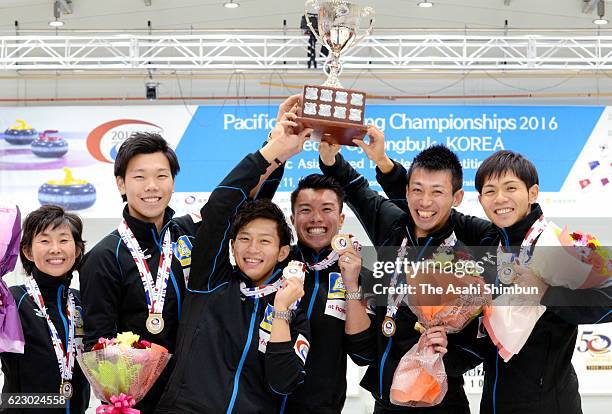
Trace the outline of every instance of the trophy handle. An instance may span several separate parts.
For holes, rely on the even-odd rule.
[[[311,10],[316,10],[318,13],[319,5],[319,0],[307,0],[305,3],[304,15],[306,23],[311,32],[319,42],[324,45],[322,38],[318,32],[318,30],[315,30],[310,19],[309,12]]]
[[[371,16],[369,23],[368,29],[365,29],[364,33],[356,38],[351,48],[360,43],[363,39],[371,34],[373,27],[375,19],[375,15],[374,8],[369,6],[367,7],[363,7],[361,11],[361,17],[366,18]]]

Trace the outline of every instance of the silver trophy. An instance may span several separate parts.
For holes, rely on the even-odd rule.
[[[356,45],[371,32],[374,20],[374,8],[364,7],[342,0],[307,0],[305,4],[305,15],[307,25],[319,42],[330,51],[323,70],[329,76],[323,85],[305,85],[302,100],[302,115],[299,119],[303,125],[313,128],[317,138],[344,145],[354,145],[352,139],[363,139],[367,128],[363,125],[366,93],[354,90],[343,89],[338,78],[342,70],[341,56]],[[313,26],[308,14],[316,14],[318,18],[318,31]],[[361,29],[363,20],[367,20],[367,29]]]
[[[306,23],[319,42],[329,50],[328,58],[325,63],[324,70],[328,77],[323,86],[342,88],[338,78],[342,70],[342,66],[340,60],[341,54],[346,52],[356,45],[372,32],[374,18],[374,9],[370,7],[364,7],[342,0],[306,0],[305,8]],[[310,18],[311,14],[318,14],[318,32],[313,26]],[[369,21],[367,28],[359,34],[363,19]]]

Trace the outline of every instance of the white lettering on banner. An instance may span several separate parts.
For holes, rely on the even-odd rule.
[[[389,116],[389,125],[392,129],[427,130],[436,131],[440,133],[451,130],[459,131],[464,130],[487,131],[495,131],[498,133],[508,130],[512,131],[517,129],[517,120],[514,118],[497,118],[497,114],[489,115],[484,113],[478,117],[466,118],[456,118],[452,113],[445,117],[429,117],[425,118],[414,117],[410,117],[403,113],[395,113]]]
[[[300,159],[298,163],[298,168],[307,169],[318,169],[319,167],[318,159],[314,158],[309,160],[304,159]]]
[[[319,148],[319,143],[318,141],[314,141],[308,140],[304,143],[303,147],[303,151],[306,152],[310,151],[317,152],[318,152]]]
[[[431,146],[436,144],[438,142],[436,140],[432,140],[431,137],[428,137],[424,140],[413,140],[408,136],[403,140],[385,140],[385,148],[387,152],[395,153],[399,155],[402,155],[406,153],[416,153],[422,151]]]
[[[458,136],[452,137],[448,136],[446,146],[453,151],[477,151],[481,152],[484,151],[493,152],[505,149],[501,137],[497,137],[493,143],[493,137],[487,136],[480,137],[476,136],[471,137],[463,136]]]
[[[232,129],[235,130],[257,130],[268,131],[272,129],[276,123],[276,119],[272,118],[266,113],[258,113],[254,114],[250,117],[244,118],[237,117],[236,115],[227,113],[223,115],[224,121],[224,130]]]
[[[367,125],[373,125],[380,130],[384,132],[386,125],[386,118],[365,118],[364,120],[364,124]]]

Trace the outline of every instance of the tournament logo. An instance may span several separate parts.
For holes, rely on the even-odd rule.
[[[260,324],[260,329],[265,330],[263,331],[271,332],[272,328],[272,324],[273,320],[272,315],[274,309],[272,305],[269,304],[268,303],[264,312],[264,316]]]
[[[577,344],[576,350],[579,354],[587,371],[612,371],[612,341],[610,337],[592,330],[582,330],[582,331]]]
[[[578,352],[589,352],[591,355],[596,356],[602,355],[608,353],[610,353],[612,345],[612,340],[608,336],[601,334],[595,333],[592,331],[586,331],[586,330],[581,333],[579,344],[576,348]]]
[[[309,350],[310,346],[309,341],[301,334],[299,334],[294,345],[294,350],[296,354],[302,361],[305,364]]]
[[[113,163],[116,157],[119,148],[123,142],[127,139],[135,132],[162,132],[162,128],[155,124],[146,121],[130,119],[120,119],[104,123],[93,129],[88,135],[86,140],[87,148],[92,157],[101,162],[109,163]]]
[[[193,246],[187,235],[185,235],[178,238],[176,242],[172,243],[173,252],[174,256],[178,259],[183,267],[191,265],[191,254]]]
[[[341,274],[336,272],[330,272],[329,277],[329,284],[328,299],[345,299],[345,294],[346,290],[343,284]]]

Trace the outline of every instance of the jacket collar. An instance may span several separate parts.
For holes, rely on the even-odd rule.
[[[155,243],[159,237],[155,224],[153,223],[143,221],[134,217],[129,214],[129,210],[127,204],[126,204],[123,211],[123,217],[126,221],[130,229],[138,241],[140,242],[149,240]],[[164,227],[172,218],[175,212],[170,207],[166,207],[163,223]]]
[[[233,271],[240,281],[244,282],[247,287],[254,287],[255,285],[251,279],[247,275],[242,272],[238,266],[233,266]],[[282,276],[282,263],[277,264],[274,269],[271,276],[266,279],[264,284],[269,284],[275,282],[278,278]]]
[[[536,221],[542,216],[543,212],[538,202],[531,205],[531,211],[522,219],[511,226],[504,228],[502,228],[495,226],[501,238],[502,244],[506,239],[508,239],[510,246],[520,246],[527,232]]]
[[[71,280],[71,274],[58,277],[51,276],[41,271],[36,268],[33,269],[32,275],[36,282],[41,292],[45,301],[57,299],[57,291],[60,286],[69,287]]]
[[[332,251],[331,246],[322,249],[318,252],[302,243],[303,242],[298,241],[297,245],[297,249],[298,249],[302,257],[308,264],[312,264],[316,263],[326,257]]]
[[[415,223],[410,214],[408,214],[408,223],[406,227],[408,235],[408,240],[411,245],[418,246],[438,246],[454,232],[454,226],[453,221],[450,216],[441,228],[430,234],[424,237],[416,238],[415,227]],[[451,210],[451,215],[456,213],[454,209]]]

